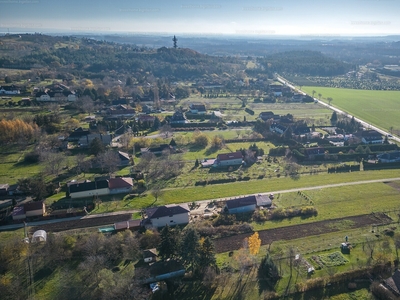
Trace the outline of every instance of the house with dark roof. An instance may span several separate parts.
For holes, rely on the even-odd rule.
[[[79,138],[78,143],[80,147],[88,147],[95,138],[98,138],[105,146],[110,145],[110,144],[112,140],[112,136],[109,134],[89,134]]]
[[[325,154],[325,149],[322,147],[312,147],[310,148],[305,148],[304,151],[306,156],[311,159],[318,157],[316,156],[321,156]]]
[[[274,123],[270,125],[270,131],[278,134],[283,134],[287,129],[286,127],[282,125],[277,123]]]
[[[42,201],[34,201],[36,202],[32,202],[26,203],[22,205],[14,207],[12,214],[13,220],[22,220],[28,217],[40,217],[44,215],[46,211],[44,202]]]
[[[9,86],[0,86],[0,94],[13,95],[15,95],[20,94],[20,90],[17,86],[13,85]]]
[[[275,96],[282,96],[283,89],[283,85],[281,83],[277,82],[269,85],[270,90],[273,94]]]
[[[271,119],[275,121],[273,122],[279,121],[280,117],[280,116],[275,114],[271,111],[265,111],[267,112],[262,112],[260,113],[258,118],[264,121],[270,120]]]
[[[150,274],[148,278],[145,279],[143,283],[146,284],[152,283],[169,279],[183,277],[186,271],[184,267],[180,262],[176,260],[171,259],[169,260],[156,262],[150,265],[147,269]]]
[[[167,205],[156,207],[146,209],[147,218],[145,223],[157,228],[162,227],[166,225],[173,226],[177,225],[188,224],[190,215],[190,210],[187,204],[178,204],[180,205],[170,204],[172,205]]]
[[[132,190],[133,186],[133,182],[132,178],[126,177],[118,177],[116,178],[110,178],[108,181],[109,194],[111,194],[130,193]]]
[[[154,153],[152,154],[158,155],[162,154],[162,152],[166,150],[169,151],[173,151],[173,147],[171,145],[167,144],[161,144],[161,145],[157,147],[145,148],[141,148],[141,150],[140,150],[142,155],[146,153]]]
[[[378,132],[374,130],[366,130],[361,132],[361,139],[362,143],[367,144],[382,144],[384,141],[384,139],[382,135]]]
[[[293,133],[294,135],[298,135],[299,136],[308,134],[310,132],[310,128],[306,126],[298,126],[294,128]]]
[[[71,182],[67,184],[68,189],[67,193],[72,199],[80,198],[97,196],[108,195],[109,193],[108,180],[105,180],[91,181],[86,180],[82,182]]]
[[[71,142],[75,142],[79,141],[79,139],[85,136],[90,134],[90,131],[82,128],[83,127],[79,127],[79,128],[74,129],[74,131],[70,132],[68,137],[67,140]]]
[[[400,297],[400,271],[397,269],[392,276],[387,279],[383,280],[383,285],[393,293],[396,297]]]
[[[225,208],[224,206],[224,211],[230,214],[244,213],[247,212],[255,211],[256,207],[269,207],[273,204],[271,200],[268,196],[259,194],[260,195],[253,195],[244,197],[240,197],[226,201]]]
[[[107,109],[106,114],[106,118],[112,119],[115,118],[130,118],[134,116],[135,114],[135,109],[131,108],[126,105],[118,104],[120,105],[113,106]]]
[[[130,164],[130,157],[128,153],[120,151],[118,151],[118,156],[120,161],[118,165],[119,166],[123,167],[125,166],[129,166]]]
[[[158,254],[156,248],[151,248],[153,249],[147,249],[143,251],[143,258],[145,263],[148,263],[157,261],[157,258]]]
[[[389,163],[400,162],[400,151],[394,151],[392,152],[388,152],[382,153],[377,155],[378,162],[383,163]]]
[[[302,102],[304,96],[301,94],[294,94],[291,99],[292,102]]]
[[[214,162],[213,167],[235,166],[241,165],[243,162],[243,156],[241,151],[236,151],[238,152],[229,153],[219,154]]]
[[[187,123],[189,122],[186,117],[184,113],[179,111],[176,111],[171,118],[170,121],[171,124],[176,124]]]
[[[190,104],[189,108],[191,113],[196,114],[206,114],[207,112],[206,108],[204,104]]]

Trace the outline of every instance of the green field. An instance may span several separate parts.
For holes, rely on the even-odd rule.
[[[314,96],[318,97],[318,93],[322,94],[322,100],[326,102],[328,97],[333,97],[332,106],[339,108],[363,120],[383,129],[388,130],[392,127],[396,130],[400,130],[400,120],[399,116],[400,110],[400,91],[384,91],[362,90],[331,88],[310,86],[301,87],[306,92],[311,95],[313,90],[317,91]]]

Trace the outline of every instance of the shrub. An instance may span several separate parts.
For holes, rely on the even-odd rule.
[[[40,158],[40,154],[35,151],[32,152],[26,153],[24,157],[24,162],[29,164],[32,163],[38,163]]]

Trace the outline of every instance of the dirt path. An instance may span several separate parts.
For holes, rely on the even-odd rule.
[[[377,224],[387,224],[393,221],[389,217],[381,213],[377,214],[373,214],[356,216],[336,219],[322,221],[292,226],[263,230],[258,232],[261,240],[261,244],[264,245],[269,244],[274,241],[285,240],[289,240],[327,233],[341,231],[333,224],[346,220],[351,222],[348,228],[351,229]],[[240,249],[243,245],[243,240],[251,235],[251,233],[247,234],[242,234],[223,238],[215,239],[214,242],[216,252],[219,253],[236,250]]]

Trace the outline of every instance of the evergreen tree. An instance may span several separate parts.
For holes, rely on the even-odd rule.
[[[335,110],[332,114],[331,118],[330,119],[331,123],[334,124],[336,123],[338,119],[336,111]]]
[[[211,266],[216,266],[215,249],[213,243],[209,237],[204,238],[206,239],[201,239],[200,244],[201,244],[200,251],[200,256],[199,260],[201,268],[205,268]]]
[[[89,144],[90,153],[96,156],[101,153],[105,151],[105,147],[101,140],[97,137],[91,141],[90,146]]]
[[[160,234],[161,242],[159,245],[158,249],[159,255],[162,259],[166,259],[171,258],[175,255],[176,251],[176,241],[173,229],[167,225],[161,230]]]
[[[182,260],[184,264],[188,269],[188,270],[195,271],[199,265],[200,253],[200,249],[199,236],[196,230],[192,228],[187,228],[184,232],[181,243],[180,249],[180,253]]]
[[[158,117],[155,117],[155,118],[152,128],[155,132],[156,131],[159,129],[160,125],[160,121]]]
[[[178,40],[174,34],[173,40],[172,38],[173,44],[173,46],[176,50],[177,46],[177,42]]]
[[[196,159],[195,163],[195,167],[196,169],[199,165],[199,163],[198,159]]]
[[[177,145],[174,139],[172,138],[169,144],[170,146],[174,147],[178,146]]]
[[[265,257],[262,260],[259,267],[258,272],[258,277],[261,283],[262,282],[273,288],[280,276],[279,275],[278,269],[277,267],[268,253],[267,253]]]

